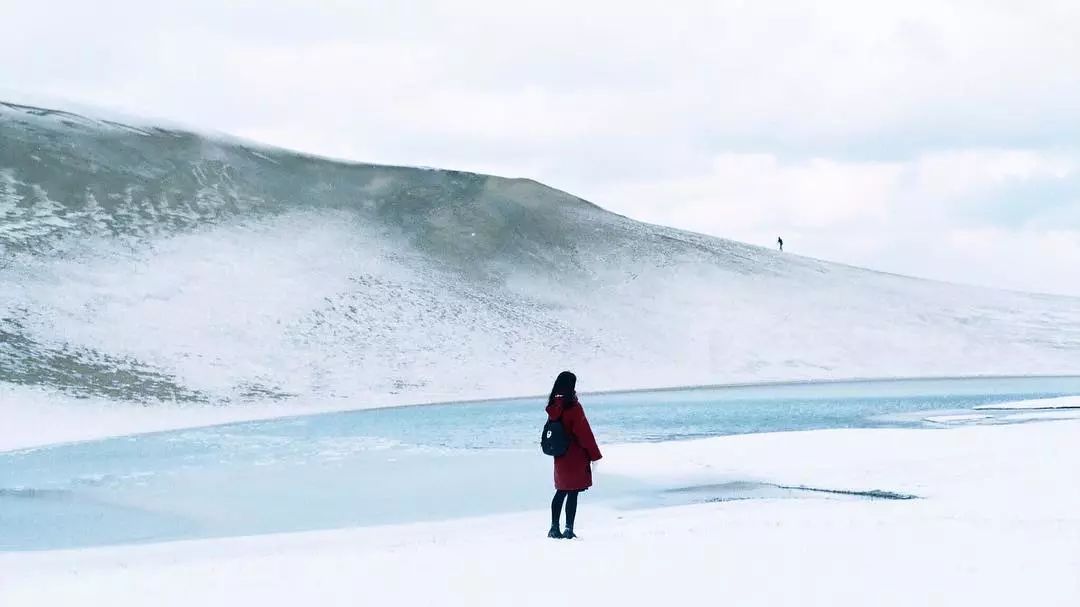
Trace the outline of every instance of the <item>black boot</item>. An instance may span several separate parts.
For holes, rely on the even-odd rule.
[[[552,525],[548,533],[548,537],[554,539],[563,539],[564,535],[559,532],[557,525]]]
[[[574,539],[577,537],[574,532],[572,527],[567,527],[561,535],[562,539]]]

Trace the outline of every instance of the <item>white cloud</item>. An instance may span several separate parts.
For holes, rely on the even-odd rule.
[[[929,152],[908,161],[879,162],[814,159],[783,161],[770,154],[724,154],[717,157],[710,173],[686,178],[614,187],[597,195],[599,200],[615,210],[650,221],[721,235],[769,246],[782,234],[790,251],[897,272],[1014,289],[1080,294],[1080,222],[1042,221],[1060,216],[1061,206],[1031,205],[1021,200],[1011,201],[1009,217],[998,220],[970,207],[1020,185],[1050,187],[1059,182],[1073,188],[1080,173],[1080,155],[1028,150],[972,149],[943,153]],[[1079,196],[1064,206],[1080,216]]]
[[[924,197],[932,199],[951,198],[989,192],[1015,181],[1049,180],[1066,179],[1080,170],[1080,164],[1076,156],[1051,151],[1047,152],[1032,150],[972,150],[968,149],[929,153],[921,157],[916,167],[916,186]]]

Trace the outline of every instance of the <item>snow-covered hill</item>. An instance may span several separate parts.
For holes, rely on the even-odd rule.
[[[588,389],[648,387],[775,379],[972,374],[1067,373],[1080,369],[1080,299],[1012,293],[945,284],[863,270],[633,221],[540,183],[460,172],[346,163],[171,129],[127,125],[54,110],[0,103],[0,384],[112,401],[281,402],[351,406],[538,393],[565,367],[578,371]]]

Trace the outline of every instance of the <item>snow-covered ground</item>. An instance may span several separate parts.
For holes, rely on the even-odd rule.
[[[1063,397],[1037,399],[982,405],[974,407],[975,410],[983,411],[1006,410],[1043,410],[1066,409],[1080,409],[1080,396],[1065,396]]]
[[[686,483],[760,482],[838,490],[877,490],[916,494],[922,499],[899,501],[858,499],[827,494],[799,499],[751,499],[647,510],[610,510],[592,506],[584,495],[577,528],[584,539],[574,542],[546,540],[546,503],[532,513],[429,524],[57,552],[0,554],[0,605],[43,606],[92,603],[120,607],[131,605],[546,605],[563,600],[600,605],[714,604],[747,605],[1080,605],[1080,440],[1080,421],[980,426],[932,430],[848,430],[748,435],[688,442],[609,446],[598,482],[613,474],[684,479]]]
[[[175,404],[156,404],[152,406],[139,406],[126,403],[117,403],[102,399],[76,399],[41,390],[0,384],[0,452],[66,442],[89,440],[139,433],[160,431],[241,421],[280,417],[292,413],[310,413],[319,409],[281,406],[272,404],[237,407],[221,407]]]

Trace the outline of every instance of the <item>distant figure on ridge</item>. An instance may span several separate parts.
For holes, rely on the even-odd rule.
[[[551,503],[551,526],[547,537],[559,539],[575,539],[574,526],[579,493],[592,486],[592,463],[603,458],[576,393],[576,375],[565,370],[557,378],[551,391],[546,409],[548,420],[541,437],[541,446],[544,453],[554,457],[554,483],[556,491]],[[565,500],[566,526],[563,532],[559,531],[560,516]]]
[[[779,246],[779,249],[782,253],[784,244],[782,237],[778,237],[777,241]]]

